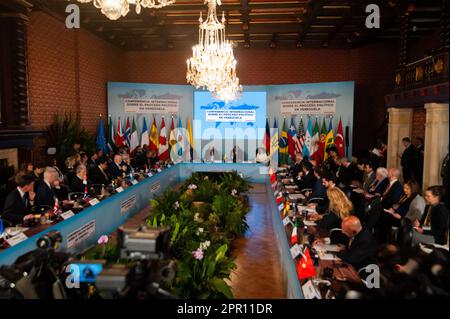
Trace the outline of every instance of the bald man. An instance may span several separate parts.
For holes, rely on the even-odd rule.
[[[387,209],[392,208],[394,204],[398,203],[401,198],[403,194],[403,187],[399,180],[400,176],[400,170],[396,168],[390,168],[388,171],[389,184],[386,190],[382,195],[382,208]]]
[[[370,264],[376,263],[375,257],[377,248],[377,244],[371,232],[362,226],[360,220],[355,216],[348,216],[341,222],[342,233],[349,238],[348,244],[345,246],[341,246],[341,251],[338,252],[337,256],[345,262],[350,264],[357,270]]]

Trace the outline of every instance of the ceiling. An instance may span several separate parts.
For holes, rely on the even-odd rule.
[[[222,4],[218,9],[218,14],[224,12],[227,20],[226,32],[228,38],[242,48],[315,48],[319,47],[344,48],[364,45],[365,43],[377,41],[396,41],[400,36],[400,16],[406,12],[410,11],[410,37],[420,37],[431,33],[439,27],[442,0],[404,1],[396,0],[384,1],[370,0],[366,1],[360,0],[302,0],[298,1],[286,0],[222,0]],[[134,5],[130,7],[130,11],[127,16],[114,21],[109,20],[91,3],[79,3],[74,0],[30,0],[36,10],[42,10],[61,17],[66,16],[65,8],[70,2],[79,4],[81,15],[81,26],[119,47],[125,50],[160,50],[183,49],[191,47],[198,41],[198,22],[200,10],[206,14],[206,6],[203,0],[177,0],[175,4],[159,9],[143,9],[140,14],[135,14]],[[381,18],[381,29],[365,29],[365,6],[370,3],[380,4]]]

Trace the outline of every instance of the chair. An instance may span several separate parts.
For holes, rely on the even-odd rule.
[[[77,192],[70,192],[68,195],[68,199],[71,200],[76,200],[84,195],[83,193]]]
[[[330,236],[330,243],[333,244],[341,244],[346,245],[348,242],[348,237],[344,234],[342,233],[342,229],[338,228],[334,228],[329,231]]]
[[[365,217],[365,226],[370,230],[373,232],[374,228],[378,221],[381,214],[382,208],[382,203],[381,198],[375,198],[367,207]]]

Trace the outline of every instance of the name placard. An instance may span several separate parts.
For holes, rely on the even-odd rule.
[[[16,245],[25,240],[29,238],[23,233],[20,233],[16,235],[6,240],[6,241],[11,247]]]
[[[132,185],[134,185],[138,184],[138,181],[134,179],[132,180],[131,181]]]
[[[70,211],[67,211],[63,213],[60,214],[60,215],[64,220],[69,219],[69,218],[74,216],[75,215],[72,210],[68,210]]]
[[[85,240],[90,236],[95,233],[95,220],[96,219],[92,220],[86,224],[70,233],[67,237],[67,248],[71,248],[77,245]]]
[[[116,192],[119,193],[125,190],[124,189],[124,188],[120,186],[121,187],[116,188]]]
[[[299,245],[298,244],[294,244],[290,249],[291,255],[294,260],[298,255],[300,255],[301,251],[301,249]]]
[[[284,208],[284,203],[282,203],[278,206],[278,210],[281,212]]]
[[[286,216],[283,220],[283,226],[287,226],[288,224],[292,223],[289,216]]]
[[[91,206],[95,206],[97,204],[101,202],[96,198],[92,199],[89,201],[89,203]]]
[[[305,299],[322,299],[320,293],[316,287],[314,285],[311,280],[308,280],[302,287],[303,294]]]

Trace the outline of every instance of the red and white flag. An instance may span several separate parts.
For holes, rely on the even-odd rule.
[[[297,223],[295,223],[291,236],[291,244],[295,244],[299,241],[298,240]]]
[[[158,156],[160,160],[165,161],[169,158],[169,150],[168,146],[166,130],[164,117],[162,117],[161,128],[160,130],[159,141]]]
[[[344,136],[341,118],[340,118],[339,122],[336,136],[334,142],[336,148],[340,157],[344,157],[345,153],[345,145]]]

